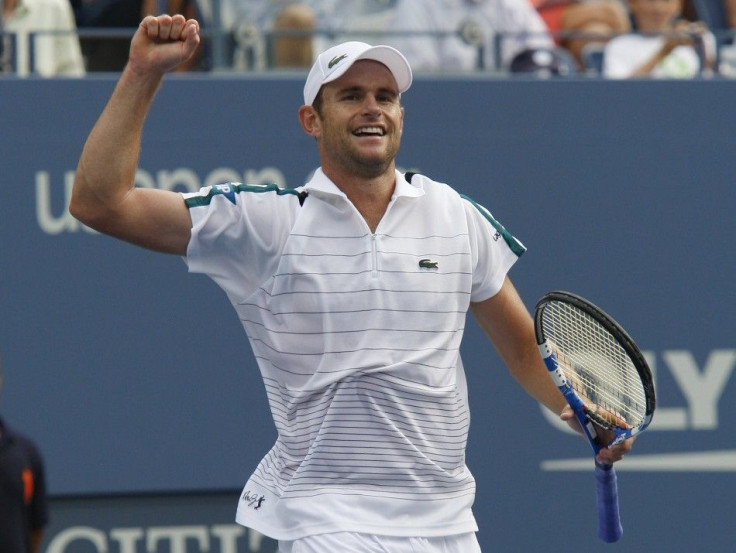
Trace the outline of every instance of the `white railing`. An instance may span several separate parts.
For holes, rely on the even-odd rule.
[[[328,45],[347,40],[386,41],[391,42],[392,33],[388,31],[319,29],[308,31],[264,31],[252,25],[240,24],[230,31],[210,26],[202,30],[207,59],[206,70],[221,72],[233,72],[278,70],[271,61],[272,43],[279,38],[310,37],[315,44]],[[0,72],[5,74],[28,75],[36,74],[36,39],[43,36],[58,35],[69,35],[69,31],[41,31],[24,35],[0,31]],[[475,48],[475,62],[473,68],[464,72],[509,75],[508,68],[503,67],[504,43],[506,39],[518,37],[509,33],[496,33],[490,43],[490,48],[482,41],[473,42],[473,37],[463,36],[463,28],[455,31],[398,33],[403,41],[410,37],[440,39],[458,36],[471,48]],[[714,32],[718,46],[717,55],[725,76],[736,77],[736,30]],[[95,28],[83,27],[74,32],[79,39],[131,39],[135,28]],[[17,53],[22,40],[26,42],[25,47],[28,53],[27,67],[18,67]],[[587,67],[578,72],[577,76],[600,76],[594,68]],[[700,42],[695,42],[701,56],[705,60],[705,50]],[[574,33],[564,33],[557,38],[572,38]],[[573,37],[588,38],[577,32]],[[589,38],[600,38],[599,34]]]

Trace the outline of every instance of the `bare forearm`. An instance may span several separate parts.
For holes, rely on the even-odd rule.
[[[114,208],[133,187],[138,161],[143,125],[156,92],[161,82],[161,77],[140,76],[128,67],[124,71],[109,101],[86,141],[77,169],[70,210],[77,218],[90,225],[99,225],[106,211]]]
[[[563,397],[551,379],[539,353],[535,342],[533,349],[528,350],[528,355],[515,364],[509,365],[510,372],[528,394],[558,416],[566,404]]]
[[[149,218],[151,208],[155,208],[159,217],[169,218],[168,207],[174,205],[172,198],[160,200],[159,194],[143,202],[126,202],[126,198],[142,196],[133,188],[144,122],[164,75],[180,63],[190,58],[200,42],[198,22],[187,19],[180,15],[145,16],[131,40],[129,61],[109,101],[91,132],[85,145],[78,166],[70,207],[73,215],[97,230],[139,243],[144,229],[137,234],[131,230]],[[188,218],[175,214],[179,228]],[[155,245],[168,251],[173,247],[169,243]],[[181,250],[181,243],[173,249]]]
[[[145,120],[165,74],[184,61],[190,58],[200,43],[199,26],[195,20],[187,20],[181,15],[145,16],[131,40],[129,61],[120,78],[112,95],[86,141],[78,166],[69,211],[87,225],[106,234],[153,250],[181,255],[185,255],[191,232],[191,218],[181,195],[173,192],[155,189],[135,188],[134,183]]]
[[[535,340],[532,335],[530,340],[526,342],[520,351],[521,355],[504,357],[510,373],[514,378],[528,394],[558,416],[566,404],[563,397],[551,379],[539,353]]]
[[[565,401],[548,375],[546,368],[539,354],[535,338],[532,318],[510,281],[507,280],[500,292],[488,300],[472,305],[472,310],[479,324],[489,337],[514,378],[528,394],[558,415],[565,406]]]

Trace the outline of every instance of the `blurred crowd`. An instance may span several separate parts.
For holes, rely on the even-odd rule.
[[[2,0],[2,71],[19,75],[80,76],[89,72],[120,71],[126,64],[130,39],[140,20],[148,14],[179,13],[199,20],[205,37],[196,56],[180,71],[234,71],[307,69],[318,52],[345,39],[393,45],[405,54],[416,72],[451,73],[482,71],[542,76],[599,75],[609,78],[687,78],[735,71],[736,0]]]

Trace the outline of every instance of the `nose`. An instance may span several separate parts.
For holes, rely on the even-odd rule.
[[[379,103],[375,95],[371,93],[365,95],[363,104],[363,108],[366,113],[373,114],[380,114],[381,110]]]

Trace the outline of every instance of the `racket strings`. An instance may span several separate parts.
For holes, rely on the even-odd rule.
[[[567,303],[551,301],[544,311],[542,321],[546,337],[552,344],[561,369],[572,386],[584,401],[592,419],[604,428],[640,426],[646,415],[646,394],[638,371],[626,351],[612,334],[599,322],[588,314]]]

